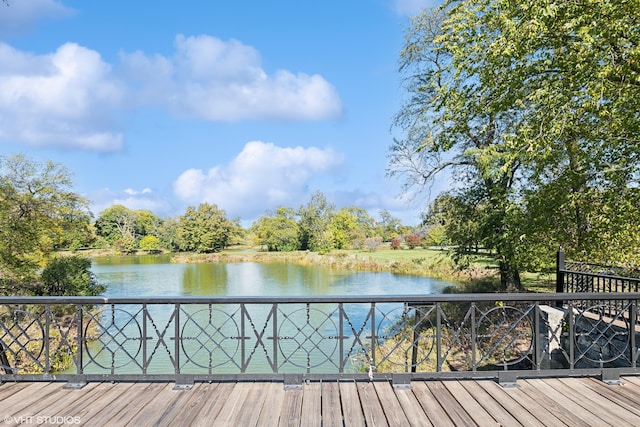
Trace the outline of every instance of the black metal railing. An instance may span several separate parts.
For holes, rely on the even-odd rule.
[[[583,293],[588,292],[605,294],[614,293],[640,292],[640,272],[626,268],[574,261],[565,260],[565,253],[560,249],[557,254],[556,281],[556,293]],[[604,311],[614,314],[624,306],[625,301],[604,298],[602,304]]]
[[[639,340],[637,329],[639,293],[609,293],[606,299],[616,301],[615,310],[604,304],[601,293],[519,294],[474,294],[361,297],[244,297],[192,298],[0,297],[0,381],[60,380],[75,383],[98,380],[162,380],[185,384],[196,381],[242,379],[282,380],[292,382],[325,378],[386,379],[402,382],[411,379],[444,377],[513,379],[522,376],[539,376],[638,372]]]

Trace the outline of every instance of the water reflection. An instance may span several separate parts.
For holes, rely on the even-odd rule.
[[[171,263],[168,255],[151,255],[147,256],[127,256],[95,258],[92,269],[100,283],[107,287],[105,295],[113,297],[178,296],[301,296],[312,295],[318,296],[331,295],[386,295],[390,294],[407,295],[438,293],[451,283],[425,277],[401,275],[384,272],[359,272],[315,266],[307,266],[282,263],[209,263],[187,264]]]

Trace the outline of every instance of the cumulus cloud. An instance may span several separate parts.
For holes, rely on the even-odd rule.
[[[259,54],[255,49],[236,40],[224,41],[205,35],[196,37],[176,36],[174,56],[168,57],[137,52],[121,55],[121,64],[115,67],[103,60],[98,52],[74,43],[66,43],[52,53],[39,55],[18,50],[0,42],[0,141],[16,142],[30,145],[90,150],[107,152],[121,150],[123,146],[123,136],[115,120],[116,114],[127,108],[159,107],[168,109],[178,116],[216,121],[261,120],[289,121],[326,119],[339,116],[343,108],[335,88],[319,75],[297,74],[282,69],[269,75],[261,67]]]
[[[20,142],[36,146],[52,146],[103,151],[113,151],[122,148],[122,135],[112,130],[113,125],[110,121],[112,108],[119,105],[123,96],[123,87],[112,77],[110,65],[104,62],[97,52],[73,43],[65,43],[52,54],[37,55],[16,50],[8,45],[0,43],[0,140]]]
[[[307,197],[307,186],[314,176],[335,171],[340,167],[343,161],[343,156],[330,149],[308,148],[301,147],[285,148],[259,141],[254,141],[246,144],[238,156],[225,166],[215,166],[208,170],[190,169],[183,172],[173,184],[175,195],[185,202],[196,204],[203,202],[213,203],[226,211],[230,217],[252,218],[278,206],[293,206],[303,203]]]
[[[216,121],[234,121],[248,119],[293,121],[325,119],[338,117],[342,112],[342,104],[334,87],[321,76],[280,70],[270,74],[262,69],[259,54],[255,49],[236,40],[225,41],[206,35],[187,37],[179,34],[175,40],[175,54],[170,58],[160,55],[148,55],[142,52],[121,55],[122,69],[125,75],[139,83],[141,100],[145,103],[165,106],[178,115]]]
[[[4,37],[26,33],[39,21],[47,19],[58,19],[67,17],[76,14],[74,10],[61,4],[61,2],[53,0],[11,0],[8,7],[0,1],[0,37]]]
[[[129,188],[122,190],[114,190],[107,188],[103,188],[88,195],[88,198],[92,201],[90,209],[96,217],[104,210],[114,205],[122,205],[132,210],[149,210],[158,215],[169,215],[171,208],[169,202],[161,195],[148,188],[141,190],[137,190]]]

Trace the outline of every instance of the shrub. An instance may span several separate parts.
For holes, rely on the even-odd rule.
[[[405,241],[409,249],[413,249],[417,247],[421,246],[421,240],[419,236],[415,234],[408,234],[410,235],[406,236]]]

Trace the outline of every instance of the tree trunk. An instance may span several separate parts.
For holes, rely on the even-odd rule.
[[[500,267],[500,272],[501,290],[507,292],[524,292],[524,287],[522,286],[520,277],[518,269],[512,266],[505,262],[500,262],[499,269]]]

